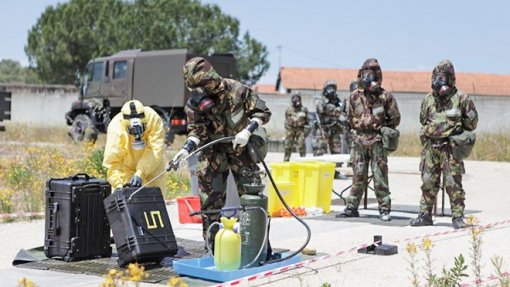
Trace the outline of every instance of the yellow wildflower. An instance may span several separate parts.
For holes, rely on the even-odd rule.
[[[409,242],[406,246],[406,251],[410,254],[416,254],[417,252],[417,247],[413,242]]]
[[[468,217],[467,215],[466,221],[468,225],[475,225],[479,223],[478,219],[474,216],[473,215],[469,215]]]
[[[422,240],[422,247],[425,251],[429,251],[431,250],[433,246],[432,242],[430,238],[427,237]]]

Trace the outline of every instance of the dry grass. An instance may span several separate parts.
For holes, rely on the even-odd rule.
[[[499,132],[489,133],[477,133],[477,140],[475,145],[471,154],[466,160],[491,161],[510,161],[510,132],[500,131]],[[393,156],[406,156],[419,157],[422,147],[419,139],[418,132],[415,133],[409,133],[401,134],[399,147],[398,150],[391,154]]]
[[[9,124],[5,133],[0,133],[0,213],[8,213],[24,211],[42,211],[44,207],[44,194],[46,181],[52,178],[59,178],[68,177],[78,173],[85,173],[102,179],[106,178],[106,171],[102,166],[105,138],[105,134],[100,134],[98,141],[94,144],[75,143],[68,139],[66,128],[43,128]],[[189,193],[190,179],[189,174],[184,168],[174,172],[166,173],[167,181],[166,188],[162,191],[165,199],[171,199]],[[175,152],[172,147],[165,151],[165,161],[169,160]],[[177,137],[174,146],[181,147],[185,137]]]

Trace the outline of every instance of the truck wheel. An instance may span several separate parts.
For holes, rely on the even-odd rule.
[[[88,116],[84,114],[78,114],[75,118],[71,127],[68,133],[69,135],[74,141],[79,142],[86,141],[91,142],[95,142],[98,136],[98,132],[96,128],[93,123],[92,119]]]

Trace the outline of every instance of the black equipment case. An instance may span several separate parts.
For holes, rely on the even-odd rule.
[[[103,201],[109,222],[112,228],[113,235],[116,246],[119,259],[118,264],[122,267],[131,262],[159,262],[165,257],[176,255],[178,249],[173,231],[168,215],[162,193],[158,187],[151,187],[145,188],[136,193],[130,200],[129,197],[139,188],[131,187],[117,190]]]
[[[50,258],[61,259],[67,262],[83,259],[102,257],[110,257],[112,252],[110,244],[110,229],[104,208],[103,201],[111,192],[111,187],[108,182],[83,174],[77,174],[73,177],[48,180],[46,184],[45,236],[44,251],[45,255]]]

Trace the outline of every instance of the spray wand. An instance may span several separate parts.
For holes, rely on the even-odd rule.
[[[311,230],[307,223],[296,215],[288,205],[285,201],[278,188],[264,160],[260,154],[257,148],[253,148],[254,152],[266,171],[278,197],[284,206],[291,215],[306,228],[307,232],[307,237],[305,241],[299,249],[287,256],[282,258],[272,260],[265,262],[261,262],[262,265],[272,263],[280,262],[288,259],[293,257],[301,252],[308,244],[310,240],[311,236]],[[138,192],[144,188],[149,184],[167,172],[173,169],[175,170],[178,168],[180,160],[186,160],[193,155],[206,148],[210,146],[218,143],[231,141],[236,137],[231,136],[229,137],[225,137],[214,140],[200,147],[178,161],[176,162],[170,161],[166,170],[161,173],[154,178],[149,181],[141,187],[131,194],[131,195],[128,199],[128,201]],[[207,214],[218,213],[218,210],[207,211],[193,212],[193,215],[202,214]],[[247,145],[252,145],[249,141]],[[230,208],[225,208],[222,210],[227,210]],[[234,209],[239,210],[236,208],[232,208]],[[267,233],[267,226],[266,231]]]

